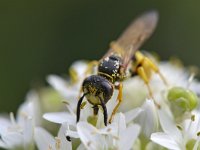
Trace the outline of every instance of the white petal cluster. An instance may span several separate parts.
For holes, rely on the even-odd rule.
[[[66,138],[65,133],[68,128],[68,126],[67,124],[63,124],[60,128],[58,132],[58,135],[55,137],[52,135],[47,131],[44,128],[40,127],[36,127],[35,130],[35,141],[38,147],[38,149],[43,150],[72,150],[72,147],[71,142],[66,140]]]
[[[126,126],[125,117],[122,113],[119,113],[116,117],[112,124],[100,129],[95,128],[95,127],[90,124],[86,122],[79,122],[77,125],[77,131],[80,138],[86,149],[90,150],[109,149],[121,149],[128,150],[132,148],[133,144],[137,138],[140,132],[140,126],[135,124],[135,125],[132,124],[128,126]]]
[[[173,64],[169,62],[162,62],[158,64],[160,71],[166,79],[168,84],[167,86],[163,83],[160,77],[156,74],[152,74],[152,78],[150,84],[154,99],[149,97],[148,89],[142,80],[138,76],[128,79],[123,82],[123,101],[114,117],[112,123],[105,127],[103,117],[103,111],[100,109],[97,117],[93,116],[93,109],[91,104],[87,103],[86,99],[82,100],[87,104],[81,110],[80,122],[76,123],[76,110],[78,100],[80,96],[81,86],[83,81],[87,75],[88,62],[82,61],[78,61],[73,64],[70,69],[70,75],[68,79],[55,75],[48,75],[47,80],[51,86],[60,96],[60,102],[66,107],[57,111],[51,111],[45,112],[41,110],[41,105],[38,101],[37,93],[33,92],[28,94],[28,100],[20,106],[16,118],[11,112],[10,119],[0,115],[0,147],[7,149],[14,149],[19,148],[27,150],[32,150],[36,147],[40,150],[127,150],[162,150],[166,149],[175,150],[196,150],[200,149],[200,111],[199,106],[200,84],[189,71],[182,67]],[[43,117],[50,124],[55,123],[59,128],[57,134],[50,132],[41,124],[41,112],[44,112]],[[116,90],[111,98],[106,105],[109,118],[113,109],[117,103],[117,97],[118,91]],[[168,99],[169,90],[174,87],[175,91],[171,90],[172,94],[172,99]],[[180,116],[177,117],[177,113],[174,111],[179,111]],[[176,89],[181,89],[181,92],[177,92]],[[185,104],[192,104],[190,107]],[[52,103],[52,108],[55,106]],[[173,107],[178,109],[171,109]]]
[[[139,149],[154,149],[155,147],[163,149],[161,147],[151,142],[154,142],[166,148],[173,149],[177,146],[181,149],[183,149],[187,146],[187,142],[192,138],[186,138],[177,126],[177,122],[173,121],[173,113],[170,108],[169,103],[166,97],[168,90],[173,87],[180,87],[192,90],[194,92],[198,95],[200,90],[199,83],[195,80],[190,80],[190,74],[184,69],[172,64],[167,62],[162,62],[164,63],[160,63],[159,67],[161,71],[166,78],[169,86],[164,85],[161,80],[157,74],[153,74],[152,79],[150,85],[154,94],[156,101],[161,105],[161,109],[157,108],[154,103],[152,99],[148,99],[148,91],[145,85],[142,80],[138,77],[132,78],[125,81],[124,82],[123,102],[119,110],[121,113],[116,115],[115,119],[120,116],[125,116],[125,125],[127,126],[131,125],[139,127],[136,134],[132,133],[132,135],[135,135],[137,140],[133,142],[128,149],[134,148]],[[66,98],[68,111],[66,112],[47,113],[43,117],[48,120],[57,123],[61,124],[66,123],[70,124],[73,132],[77,133],[75,138],[79,137],[82,143],[79,147],[79,149],[83,148],[90,149],[125,149],[116,144],[112,139],[118,139],[119,137],[115,135],[114,137],[112,132],[105,132],[109,126],[105,128],[103,124],[103,118],[102,114],[99,114],[98,121],[96,127],[93,126],[87,122],[87,118],[92,114],[91,107],[86,106],[82,111],[81,120],[77,125],[75,121],[76,115],[77,95],[80,87],[80,83],[78,87],[70,86],[65,85],[69,85],[69,81],[64,80],[60,77],[51,75],[48,80],[52,86],[56,89]],[[107,105],[108,111],[109,116],[116,103],[116,92]],[[70,93],[70,90],[75,90],[77,93],[71,97],[67,97],[67,93]],[[112,130],[116,132],[115,121],[110,125]],[[62,80],[61,84],[66,86],[60,87],[54,85]],[[198,139],[197,136],[195,142],[198,143]],[[79,77],[81,81],[85,78]],[[168,145],[167,141],[173,145]],[[128,137],[130,136],[127,132],[126,135]],[[68,133],[73,139],[73,135],[70,135],[68,131]],[[189,132],[184,132],[185,134],[189,134]],[[124,136],[121,140],[126,139]],[[75,71],[79,72],[79,68]],[[187,118],[182,121],[187,121]],[[107,138],[111,136],[112,138]],[[121,121],[122,126],[123,122]],[[194,133],[197,134],[197,131]],[[171,133],[171,135],[167,134]]]
[[[33,91],[32,91],[28,93],[26,101],[19,107],[16,118],[12,112],[10,113],[10,117],[0,116],[0,147],[7,149],[18,149],[16,148],[30,150],[34,149],[34,142],[33,138],[34,134],[34,127],[39,124],[39,116],[38,102],[38,98],[37,94]]]

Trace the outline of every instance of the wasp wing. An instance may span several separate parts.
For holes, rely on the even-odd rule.
[[[142,45],[144,41],[150,37],[154,30],[157,24],[158,20],[158,13],[155,11],[151,11],[143,14],[134,20],[130,25],[114,43],[114,48],[111,43],[111,49],[107,52],[105,56],[109,56],[111,54],[115,53],[120,54],[123,60],[123,65],[126,67],[133,56],[136,50]]]
[[[118,40],[116,41],[119,46],[126,50],[127,49],[131,47],[132,47],[133,51],[137,50],[142,44],[146,39],[148,39],[153,32],[157,24],[158,18],[158,14],[156,11],[152,11],[144,14],[139,17],[134,21],[132,23],[122,34]]]

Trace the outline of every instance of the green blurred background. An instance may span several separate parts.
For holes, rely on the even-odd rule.
[[[49,74],[53,73],[58,74],[66,74],[69,66],[73,61],[81,59],[98,59],[104,54],[108,47],[109,42],[117,38],[117,37],[135,16],[149,9],[155,9],[159,11],[160,15],[160,19],[158,27],[154,35],[142,48],[159,53],[162,59],[166,59],[173,55],[182,59],[187,65],[192,64],[199,65],[200,43],[199,41],[200,37],[200,1],[190,0],[137,0],[126,0],[122,1],[116,0],[65,0],[36,0],[32,1],[20,0],[2,0],[0,3],[0,112],[5,112],[15,111],[19,105],[24,99],[26,92],[32,87],[36,85],[41,85],[45,83],[45,77]]]

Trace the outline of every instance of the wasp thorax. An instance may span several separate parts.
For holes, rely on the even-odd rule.
[[[114,91],[112,84],[105,78],[98,75],[94,75],[87,77],[83,82],[83,92],[85,93],[89,93],[86,96],[87,99],[91,104],[96,105],[101,105],[100,98],[104,101],[105,105],[106,104],[108,100],[112,97],[113,93],[113,89]]]
[[[105,58],[99,63],[98,70],[98,74],[105,77],[109,80],[111,80],[111,82],[114,82],[120,78],[120,73],[121,59],[120,57],[115,55],[111,55],[111,56]]]

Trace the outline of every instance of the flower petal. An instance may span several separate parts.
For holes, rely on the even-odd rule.
[[[158,133],[154,133],[152,134],[150,139],[154,142],[160,145],[169,149],[176,150],[181,150],[181,149],[175,140],[170,137],[172,136],[169,136],[169,135],[165,133],[157,132]]]
[[[0,147],[5,149],[9,149],[9,148],[1,139],[0,141]]]
[[[124,113],[126,120],[126,122],[127,124],[134,120],[134,119],[144,110],[140,108],[136,108],[134,109],[133,109],[125,113]]]
[[[140,130],[140,126],[138,125],[130,125],[128,128],[121,133],[119,144],[119,149],[128,150],[130,150],[138,136],[139,136]]]
[[[39,103],[39,99],[38,95],[35,91],[31,91],[27,94],[26,101],[21,105],[20,106],[17,113],[17,118],[16,118],[18,125],[19,123],[22,127],[24,123],[25,122],[26,122],[27,117],[32,117],[34,124],[39,125],[41,122],[41,113],[39,107],[40,109]]]
[[[64,97],[68,100],[71,100],[71,98],[77,97],[78,93],[79,95],[79,90],[75,89],[72,88],[74,87],[70,87],[69,84],[70,83],[65,82],[67,81],[62,78],[56,75],[49,75],[47,78],[48,83],[55,89]]]
[[[183,139],[181,133],[176,126],[175,122],[173,122],[172,118],[168,117],[170,116],[163,110],[161,109],[157,111],[159,112],[158,113],[161,126],[164,132],[169,135],[181,145],[183,144]]]
[[[10,123],[9,119],[5,118],[4,116],[0,116],[0,135],[3,135],[8,132],[7,131],[8,126],[11,126],[11,121]]]
[[[48,150],[50,146],[52,149],[55,145],[55,141],[53,136],[44,129],[40,127],[37,127],[36,129],[35,127],[34,138],[36,142],[36,144],[39,150]]]
[[[194,120],[192,122],[191,118],[187,119],[183,122],[184,130],[184,131],[187,135],[188,140],[189,139],[193,139],[191,138],[196,139],[198,138],[197,134],[200,130],[200,114],[199,110],[195,110],[190,113],[194,116]]]
[[[67,130],[65,134],[67,136],[69,136],[73,138],[80,138],[77,132],[75,131]]]
[[[62,124],[60,128],[58,134],[58,138],[61,140],[60,145],[60,149],[62,150],[66,150],[64,149],[68,150],[72,150],[72,143],[66,140],[65,132],[68,130],[68,125],[66,124]]]
[[[85,77],[86,69],[88,69],[88,63],[85,61],[78,61],[74,62],[71,66],[70,69],[74,69],[76,72],[77,73],[78,79],[83,78]]]
[[[43,116],[43,118],[49,121],[60,124],[67,123],[70,125],[74,125],[76,124],[75,117],[74,117],[70,114],[66,112],[56,112],[52,113],[45,113]]]
[[[139,123],[139,124],[142,128],[142,132],[144,133],[146,137],[150,137],[151,133],[155,132],[158,128],[158,117],[156,108],[154,103],[153,100],[149,99],[147,99],[142,106],[143,111],[138,115],[137,119]]]
[[[113,122],[116,123],[117,123],[118,127],[118,133],[120,137],[122,133],[123,135],[123,133],[126,128],[125,116],[121,113],[116,114],[116,117],[115,117]]]
[[[88,123],[84,122],[79,122],[77,125],[77,130],[81,140],[85,146],[88,150],[98,150],[103,148],[103,143],[104,143],[102,138],[101,136],[97,134],[97,129],[93,126]]]
[[[7,134],[1,136],[2,140],[3,142],[4,140],[4,142],[9,148],[10,149],[14,148],[18,146],[21,146],[22,148],[23,139],[23,135],[21,133],[17,132],[7,132]]]
[[[116,122],[112,122],[112,124],[110,124],[107,126],[98,130],[97,132],[100,134],[109,135],[117,136],[118,132],[118,124]]]
[[[34,126],[33,119],[31,118],[27,118],[24,126],[24,132],[23,137],[24,145],[24,149],[31,149],[32,146],[33,148],[33,140],[34,130]]]

